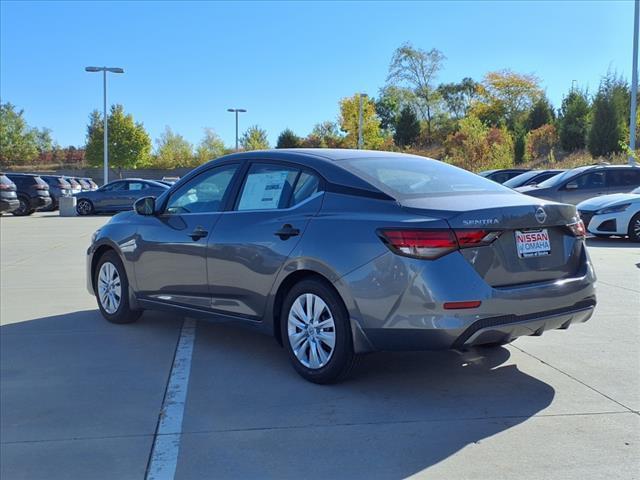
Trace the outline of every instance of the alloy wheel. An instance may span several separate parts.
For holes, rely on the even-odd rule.
[[[98,292],[101,305],[108,314],[114,314],[118,309],[120,305],[122,292],[120,276],[115,266],[110,262],[104,262],[100,268],[98,276]]]
[[[80,201],[77,206],[78,213],[82,215],[87,215],[91,213],[91,204],[86,200],[80,200]]]
[[[325,366],[330,360],[334,352],[336,339],[336,332],[334,318],[328,306],[319,296],[309,293],[305,293],[296,298],[289,311],[287,328],[289,342],[293,352],[300,363],[309,369],[319,369]]]
[[[640,218],[636,219],[633,225],[633,231],[636,237],[636,238],[640,238]]]

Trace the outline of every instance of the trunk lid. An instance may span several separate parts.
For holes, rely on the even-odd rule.
[[[462,195],[458,194],[406,199],[400,202],[403,207],[415,214],[444,218],[454,230],[484,230],[488,232],[500,232],[499,236],[489,245],[461,249],[460,252],[489,285],[498,287],[547,281],[574,276],[581,264],[583,245],[565,225],[578,221],[575,206],[545,201],[513,193],[484,193],[475,195]],[[519,254],[516,235],[523,239],[537,238],[528,234],[539,234],[548,239],[549,253],[539,252],[539,256],[523,256]]]

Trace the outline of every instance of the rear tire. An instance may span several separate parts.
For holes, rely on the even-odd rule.
[[[105,319],[111,323],[122,324],[131,323],[136,321],[140,316],[143,310],[131,309],[129,302],[129,286],[128,281],[124,267],[118,255],[113,251],[109,251],[101,256],[94,272],[94,288],[95,294],[100,311]]]
[[[628,229],[628,235],[630,240],[637,243],[640,242],[640,212],[634,215],[631,220]]]
[[[94,207],[91,201],[86,199],[80,199],[77,204],[76,206],[76,210],[79,215],[82,216],[92,215],[94,212]]]
[[[22,196],[18,197],[19,204],[18,208],[11,213],[15,216],[28,216],[33,214],[34,210],[30,208],[30,204],[28,199]]]
[[[328,284],[316,279],[308,279],[297,283],[288,293],[283,304],[280,320],[283,343],[294,368],[302,377],[311,382],[321,384],[333,383],[347,377],[354,365],[357,357],[354,352],[349,318],[346,308],[338,294]]]

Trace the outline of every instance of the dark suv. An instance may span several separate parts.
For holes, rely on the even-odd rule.
[[[49,192],[49,185],[37,175],[29,174],[16,174],[12,173],[6,175],[10,180],[14,182],[17,188],[17,194],[19,205],[17,209],[12,212],[16,216],[30,215],[36,210],[49,207],[52,201]]]
[[[9,213],[15,210],[19,207],[19,202],[17,198],[16,189],[16,185],[4,174],[0,173],[0,213]]]
[[[43,175],[39,176],[49,185],[49,192],[52,200],[51,205],[46,209],[52,211],[59,208],[59,201],[60,197],[66,197],[72,195],[71,185],[62,176],[48,175]]]

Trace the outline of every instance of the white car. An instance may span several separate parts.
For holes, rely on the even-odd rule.
[[[588,199],[578,204],[577,209],[589,233],[599,237],[605,237],[613,235],[628,235],[633,242],[640,242],[640,186],[629,193],[622,193],[600,196]]]

